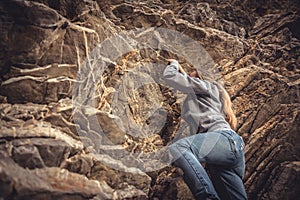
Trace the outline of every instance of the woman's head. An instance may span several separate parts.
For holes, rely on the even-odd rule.
[[[230,124],[231,128],[234,130],[236,129],[237,121],[237,120],[232,108],[232,103],[229,95],[222,85],[220,83],[216,83],[217,86],[219,91],[219,97],[222,104],[222,109],[223,113],[225,116],[226,121]]]
[[[197,69],[193,69],[189,72],[189,76],[191,77],[198,78],[202,80],[203,80],[203,78],[200,73],[199,73]]]

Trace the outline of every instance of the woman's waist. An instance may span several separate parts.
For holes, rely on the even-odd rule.
[[[238,146],[239,149],[243,150],[245,146],[245,144],[242,137],[235,132],[234,130],[230,129],[225,129],[221,130],[217,130],[216,132],[218,132],[226,137],[231,138],[231,142],[232,140],[236,146]]]
[[[224,131],[228,131],[232,130],[229,124],[225,121],[221,121],[223,120],[219,121],[215,121],[210,123],[199,125],[199,129],[198,127],[199,132],[211,132]]]

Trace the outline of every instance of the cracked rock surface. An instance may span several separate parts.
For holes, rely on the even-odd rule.
[[[249,199],[296,199],[299,195],[299,179],[300,81],[300,5],[298,0],[237,1],[217,0],[190,1],[180,0],[148,0],[142,1],[120,0],[11,0],[0,2],[0,151],[0,199],[102,199],[194,199],[183,181],[181,171],[158,160],[162,158],[168,162],[167,146],[174,140],[187,134],[188,130],[186,123],[182,122],[180,110],[183,96],[166,85],[161,76],[168,58],[177,58],[185,69],[190,70],[197,65],[207,69],[203,75],[222,80],[231,97],[238,120],[237,131],[245,140],[246,170],[244,181]],[[204,48],[196,51],[199,45]]]

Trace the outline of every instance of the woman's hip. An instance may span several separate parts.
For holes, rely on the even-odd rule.
[[[184,153],[186,151],[191,151],[197,158],[200,162],[204,162],[214,164],[229,165],[233,165],[243,158],[244,154],[243,152],[244,144],[242,138],[237,134],[233,131],[229,130],[219,130],[221,131],[210,132],[193,135],[179,140],[170,146],[172,153],[172,149],[176,151],[178,157],[178,152]]]

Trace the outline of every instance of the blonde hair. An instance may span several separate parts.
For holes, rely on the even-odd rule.
[[[225,119],[229,124],[232,129],[235,130],[237,125],[237,119],[235,114],[232,108],[232,104],[231,99],[228,93],[223,86],[219,83],[215,81],[214,81],[208,77],[205,78],[208,80],[214,83],[217,87],[219,91],[219,98],[221,102],[222,106],[222,111],[225,117]],[[200,80],[204,80],[204,79],[201,72],[200,73],[198,69],[196,71],[196,78],[197,76]]]
[[[233,130],[235,130],[237,125],[237,119],[234,113],[232,108],[232,104],[231,99],[229,95],[225,89],[220,83],[216,83],[217,86],[219,91],[219,97],[222,104],[222,110],[226,120],[230,125]]]

